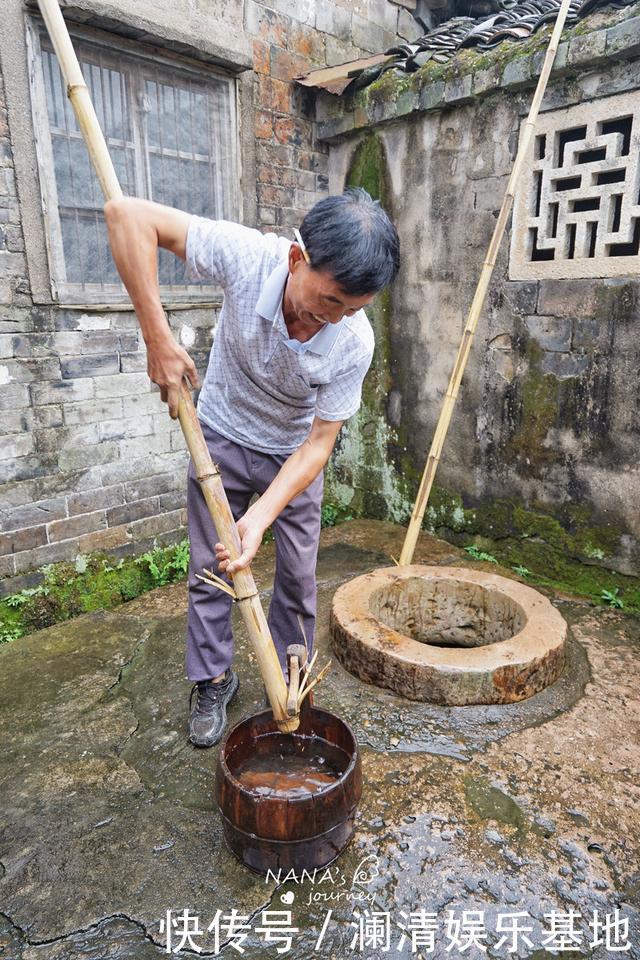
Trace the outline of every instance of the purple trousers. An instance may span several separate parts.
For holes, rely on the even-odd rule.
[[[287,505],[273,524],[276,547],[276,563],[274,588],[268,616],[268,622],[283,671],[286,677],[286,649],[289,643],[303,643],[297,616],[303,621],[310,656],[313,651],[316,605],[316,565],[319,540],[323,477],[322,471],[309,487]],[[223,592],[197,579],[205,567],[223,576],[215,563],[214,544],[219,540],[190,460],[188,472],[187,506],[190,547],[188,622],[186,652],[187,678],[193,682],[216,677],[231,665],[233,654],[233,638],[231,624],[231,598]],[[238,520],[246,511],[254,493],[261,495],[271,483],[288,456],[265,454],[239,445],[225,438],[201,421],[202,430],[213,460],[218,466],[234,518]]]

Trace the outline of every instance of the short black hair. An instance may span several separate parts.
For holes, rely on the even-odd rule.
[[[360,187],[350,187],[341,194],[327,197],[315,204],[304,218],[300,230],[312,268],[329,272],[335,281],[349,296],[362,296],[380,291],[394,280],[400,266],[400,246],[397,231],[381,204]]]

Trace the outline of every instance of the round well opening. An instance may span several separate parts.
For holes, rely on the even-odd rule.
[[[370,594],[369,607],[372,615],[393,630],[416,641],[434,646],[464,648],[479,647],[510,639],[521,631],[527,623],[526,614],[519,604],[499,590],[463,580],[424,578],[415,576],[385,583]]]

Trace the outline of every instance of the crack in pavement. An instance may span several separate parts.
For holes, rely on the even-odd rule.
[[[150,629],[145,629],[136,644],[129,659],[120,667],[118,675],[115,681],[102,693],[97,702],[101,704],[108,696],[122,681],[124,672],[133,662],[139,654],[142,647],[150,637],[151,633]]]
[[[141,931],[146,939],[154,946],[162,949],[151,936],[142,922],[130,917],[124,913],[117,913],[104,917],[97,921],[85,927],[78,928],[60,936],[48,939],[40,940],[31,940],[24,929],[7,914],[0,912],[0,916],[9,923],[13,928],[19,932],[24,939],[26,945],[31,947],[36,947],[58,943],[62,943],[77,935],[87,933],[96,930],[104,924],[112,920],[122,919],[130,923]]]

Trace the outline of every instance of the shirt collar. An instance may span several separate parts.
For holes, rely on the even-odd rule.
[[[278,330],[286,341],[290,339],[282,314],[282,304],[285,285],[289,272],[288,261],[285,260],[274,268],[265,281],[256,304],[256,310],[259,315],[272,322],[272,326]],[[308,341],[303,344],[307,351],[323,356],[328,355],[339,335],[343,322],[342,320],[335,324],[328,323],[323,327]]]

